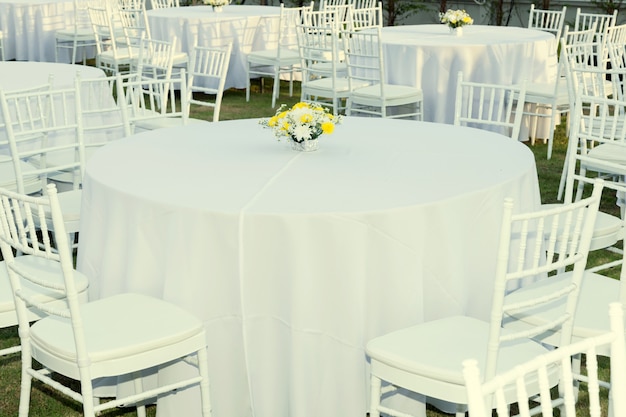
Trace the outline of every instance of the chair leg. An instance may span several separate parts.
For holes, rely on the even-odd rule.
[[[29,413],[30,401],[32,378],[27,371],[32,365],[32,358],[30,355],[30,350],[28,346],[23,349],[22,360],[22,364],[20,392],[20,396],[19,409],[18,413],[19,417],[28,417]]]
[[[550,128],[548,140],[548,144],[547,159],[550,160],[552,155],[552,151],[554,138],[554,132],[556,124],[556,119],[560,114],[555,107],[551,110],[552,114],[550,120]]]
[[[381,388],[381,381],[378,377],[371,375],[371,389],[370,408],[369,417],[380,417],[380,413],[379,410],[381,397],[382,393]]]
[[[247,78],[246,85],[246,101],[247,103],[250,99],[250,91],[251,85],[250,80],[250,76],[249,72],[250,68],[249,63],[247,68],[247,70],[248,68],[246,80]]]
[[[134,373],[133,385],[134,383],[135,394],[138,394],[143,392],[142,376],[139,372]],[[137,417],[146,417],[146,409],[145,405],[142,401],[141,403],[137,404]]]
[[[203,378],[200,384],[201,397],[202,411],[202,417],[211,417],[210,385],[209,379],[208,362],[208,354],[206,348],[197,351],[199,373]]]
[[[272,108],[275,108],[277,99],[279,98],[280,90],[280,68],[275,66],[274,71],[274,83],[272,93]]]

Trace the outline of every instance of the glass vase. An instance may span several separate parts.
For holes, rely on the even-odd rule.
[[[306,152],[310,152],[318,150],[319,145],[317,139],[312,139],[310,140],[305,140],[301,142],[297,142],[293,140],[291,141],[292,149],[297,151]]]
[[[453,36],[461,37],[463,34],[463,27],[461,26],[457,27],[450,27],[450,31]]]

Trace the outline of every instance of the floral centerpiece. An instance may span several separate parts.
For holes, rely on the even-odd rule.
[[[464,26],[473,24],[473,20],[468,13],[464,10],[452,10],[448,9],[445,13],[439,13],[441,23],[447,24],[450,29],[453,30],[460,28]]]
[[[214,11],[221,11],[222,7],[229,4],[231,0],[203,0],[204,4],[212,6],[212,7]]]
[[[312,103],[300,102],[289,108],[284,104],[279,108],[274,116],[268,119],[261,119],[259,123],[265,127],[273,130],[275,137],[279,140],[286,139],[291,142],[293,149],[304,151],[312,151],[318,148],[318,137],[323,134],[330,134],[334,132],[335,124],[341,123],[341,116],[335,116],[326,109],[317,103]]]

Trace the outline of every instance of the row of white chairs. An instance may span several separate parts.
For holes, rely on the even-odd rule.
[[[51,181],[64,186],[58,197],[65,219],[64,228],[70,234],[64,239],[70,242],[70,250],[74,247],[80,224],[82,182],[86,162],[95,150],[111,141],[121,139],[139,131],[186,124],[194,120],[189,118],[189,102],[192,96],[187,93],[187,79],[184,69],[179,75],[166,79],[148,79],[135,75],[124,75],[118,74],[106,77],[85,79],[78,76],[74,85],[62,88],[53,87],[51,83],[23,90],[5,91],[0,89],[0,111],[6,136],[0,145],[9,152],[3,156],[0,162],[1,181],[0,188],[26,195],[36,195],[45,193]],[[227,61],[230,54],[228,49],[215,54],[214,50],[207,51],[199,50],[195,51],[197,68],[219,65],[216,61]],[[15,319],[3,314],[0,324],[4,327],[17,324]],[[12,303],[6,292],[2,292],[0,312]],[[57,232],[48,213],[47,230]]]
[[[456,404],[457,416],[465,415],[469,405],[470,415],[490,416],[495,407],[499,415],[509,415],[511,404],[517,403],[521,416],[533,415],[540,411],[529,406],[529,399],[546,413],[556,407],[566,416],[578,416],[578,386],[589,382],[591,415],[600,415],[600,387],[608,388],[609,415],[622,415],[625,405],[621,398],[626,391],[624,376],[625,357],[623,313],[622,308],[614,305],[611,319],[605,314],[610,303],[626,301],[626,275],[623,249],[615,249],[615,260],[588,268],[586,258],[591,250],[610,248],[624,240],[624,216],[610,215],[586,204],[605,191],[615,193],[622,200],[626,194],[626,125],[623,118],[626,111],[621,72],[612,73],[590,65],[590,52],[597,43],[595,24],[589,30],[569,35],[585,37],[581,43],[567,45],[564,37],[561,44],[562,60],[571,67],[571,82],[576,85],[571,108],[570,151],[566,159],[565,203],[544,205],[531,225],[518,225],[515,220],[530,219],[524,215],[505,215],[501,238],[501,248],[490,324],[465,317],[453,317],[423,324],[378,337],[368,343],[367,350],[372,366],[372,392],[370,416],[376,417],[380,414],[400,415],[379,400],[409,390],[430,397],[436,405],[446,401]],[[574,234],[555,236],[573,225],[563,226],[545,218],[578,203],[594,212],[594,219],[583,220]],[[611,381],[602,381],[598,373],[597,356],[611,357]],[[542,353],[532,353],[523,359],[524,338],[530,338],[536,345],[549,347]],[[543,279],[511,285],[505,276],[515,281],[540,274]],[[605,274],[606,268],[621,268],[619,280]],[[605,88],[607,75],[612,75],[611,98]],[[518,350],[510,359],[505,351],[514,344]],[[580,354],[586,354],[587,376],[582,376],[584,369]],[[580,220],[585,216],[560,217],[559,221]],[[549,388],[558,386],[556,398],[549,395]],[[464,372],[460,363],[471,355],[475,360],[466,361]],[[591,197],[586,198],[590,185],[595,185]],[[462,342],[450,343],[451,333]],[[560,330],[549,330],[554,325],[563,326]],[[544,225],[546,230],[537,230],[536,225]],[[582,257],[579,264],[570,257]],[[511,92],[511,97],[518,97],[519,92]],[[549,295],[559,293],[566,299]]]
[[[333,33],[338,33],[340,27],[355,31],[371,28],[382,27],[382,4],[370,2],[375,6],[365,8],[363,3],[356,9],[352,3],[345,2],[341,5],[333,3],[322,4],[319,11],[314,11],[314,2],[301,7],[285,7],[281,5],[280,15],[275,18],[267,18],[266,26],[271,29],[265,39],[265,49],[258,51],[251,51],[247,53],[247,76],[248,82],[246,90],[247,101],[250,97],[250,79],[272,77],[273,81],[272,107],[275,107],[280,91],[280,80],[282,76],[289,76],[289,94],[293,96],[293,82],[296,74],[302,74],[303,82],[307,80],[307,65],[310,61],[302,56],[303,50],[299,47],[304,38],[296,32],[302,31],[302,25],[324,27],[330,27],[334,29]],[[340,63],[344,75],[345,71],[345,63]],[[330,47],[329,42],[322,42]],[[330,105],[334,105],[332,99]]]
[[[553,33],[557,39],[556,47],[559,48],[562,43],[569,44],[589,41],[589,35],[596,44],[596,51],[606,51],[603,46],[606,41],[605,33],[616,24],[617,10],[612,14],[592,13],[583,13],[579,7],[576,13],[574,25],[571,30],[565,24],[567,8],[565,6],[560,10],[546,10],[536,9],[532,4],[527,27]],[[551,158],[553,146],[554,132],[558,119],[562,113],[568,113],[573,106],[574,97],[566,84],[566,67],[562,59],[560,59],[555,81],[543,83],[530,83],[528,87],[527,103],[534,106],[534,111],[527,113],[534,117],[530,132],[531,145],[535,143],[537,132],[537,117],[548,117],[550,122],[547,139],[548,147],[547,158]],[[605,54],[594,61],[596,65],[605,66],[607,62]]]

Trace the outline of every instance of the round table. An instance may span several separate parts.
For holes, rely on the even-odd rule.
[[[477,25],[463,26],[463,36],[454,36],[446,25],[437,24],[433,25],[413,25],[382,28],[382,38],[386,67],[387,82],[421,87],[424,94],[424,120],[453,124],[457,74],[461,70],[468,81],[509,85],[519,83],[523,81],[548,83],[556,80],[557,69],[556,41],[553,34],[528,28]]]
[[[264,32],[271,25],[278,25],[279,7],[265,6],[230,5],[224,6],[222,12],[214,12],[211,6],[198,6],[155,9],[147,12],[152,38],[170,41],[175,36],[177,40],[176,50],[191,54],[194,45],[205,46],[218,46],[231,42],[233,46],[229,67],[225,84],[225,88],[245,88],[247,82],[246,69],[247,65],[246,54],[254,50],[263,49]]]
[[[0,29],[4,34],[5,60],[34,61],[40,61],[55,62],[55,31],[64,29],[73,23],[74,15],[73,0],[0,0]]]
[[[517,211],[534,209],[541,204],[534,156],[525,145],[495,133],[469,128],[414,121],[347,117],[331,136],[322,136],[318,152],[298,153],[260,127],[257,120],[228,121],[147,132],[109,144],[97,151],[87,165],[83,192],[78,269],[90,277],[90,298],[96,299],[127,291],[149,294],[184,306],[205,321],[208,337],[213,413],[215,417],[245,416],[274,417],[364,416],[368,405],[368,370],[364,347],[369,339],[399,328],[454,314],[488,318],[503,201],[506,196],[514,197]],[[199,398],[191,391],[158,401],[157,416],[199,416]]]
[[[46,62],[22,62],[13,61],[9,62],[0,62],[0,87],[6,91],[23,89],[47,84],[52,79],[53,86],[58,87],[70,87],[74,85],[74,81],[78,73],[84,79],[105,77],[105,73],[101,69],[87,66]]]

